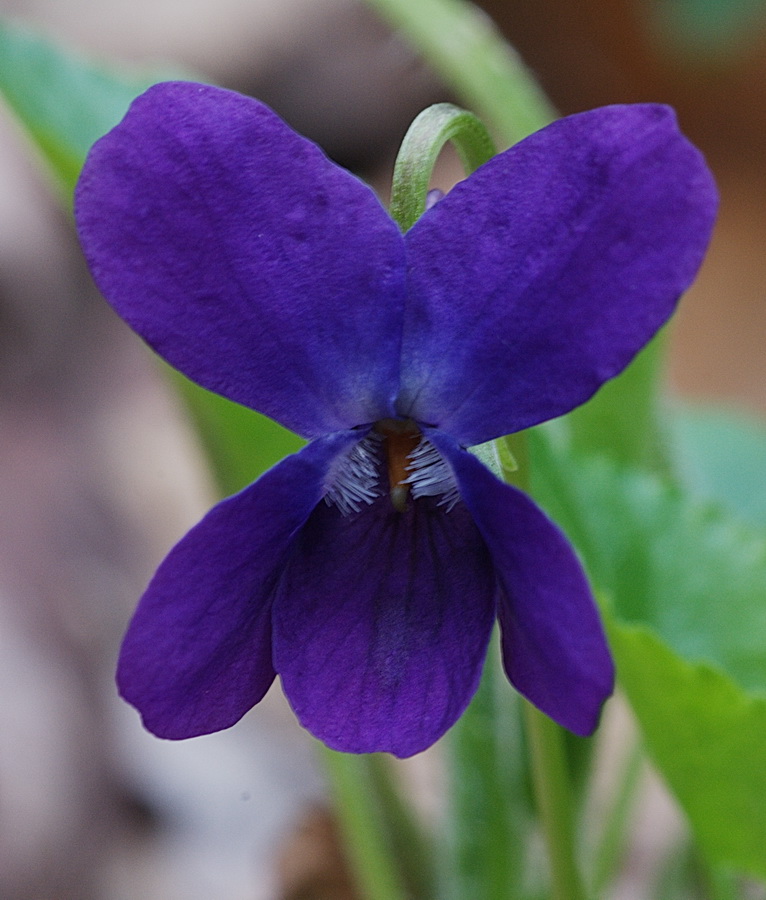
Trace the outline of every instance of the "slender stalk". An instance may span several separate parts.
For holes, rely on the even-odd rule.
[[[524,699],[522,707],[528,742],[529,759],[537,807],[545,841],[551,874],[551,900],[586,900],[583,884],[576,861],[572,791],[563,739],[563,731],[558,725]],[[497,441],[501,462],[507,452],[511,452],[516,468],[505,465],[503,474],[506,481],[523,490],[529,490],[530,463],[525,433],[515,433]]]
[[[551,876],[551,900],[585,900],[585,893],[576,863],[572,805],[568,771],[560,727],[525,700],[523,706],[535,794],[549,859]]]
[[[515,900],[521,896],[521,888],[524,828],[533,819],[524,787],[525,772],[517,706],[507,684],[499,668],[497,637],[495,633],[479,690],[467,710],[448,736],[447,745],[450,768],[450,800],[451,826],[449,856],[441,868],[443,878],[442,897],[452,900]]]
[[[389,839],[401,878],[406,887],[408,894],[414,900],[437,900],[436,871],[432,836],[425,828],[411,805],[403,794],[392,770],[392,760],[384,754],[372,754],[367,756],[368,770],[379,804]]]
[[[367,757],[341,754],[322,746],[321,749],[326,771],[334,797],[336,810],[350,866],[357,886],[364,900],[408,900],[388,838],[384,820],[370,775]]]
[[[467,176],[497,153],[484,124],[472,114],[449,103],[440,103],[427,108],[416,117],[405,136],[396,160],[392,183],[390,213],[403,231],[407,231],[425,211],[427,194],[434,164],[445,143],[452,142],[463,164]]]

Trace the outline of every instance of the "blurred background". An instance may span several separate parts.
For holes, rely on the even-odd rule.
[[[224,900],[352,900],[310,740],[298,727],[275,686],[266,701],[230,732],[173,745],[145,735],[134,712],[119,701],[112,681],[117,648],[132,608],[161,557],[216,498],[194,434],[149,354],[96,294],[81,259],[71,225],[43,169],[10,115],[0,113],[0,900]],[[707,262],[672,327],[669,370],[670,389],[686,396],[765,414],[766,398],[766,3],[754,0],[483,0],[482,4],[521,53],[564,114],[611,102],[662,101],[676,105],[683,129],[705,152],[722,188],[721,218]],[[0,11],[96,58],[129,64],[161,61],[258,97],[385,194],[396,148],[413,116],[428,104],[452,97],[407,43],[357,0],[0,0]],[[640,900],[640,869],[680,822],[669,801],[654,788],[639,813],[645,823],[619,898]],[[407,766],[426,807],[439,755],[427,754]],[[447,159],[440,177],[446,182],[461,177]]]

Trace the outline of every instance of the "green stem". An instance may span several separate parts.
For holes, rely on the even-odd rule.
[[[492,126],[504,143],[512,144],[557,118],[556,111],[512,47],[506,42],[489,17],[472,4],[459,0],[368,0],[369,4],[394,27],[402,31],[464,103]]]
[[[523,706],[535,794],[550,865],[551,877],[551,900],[586,900],[575,857],[574,825],[569,778],[561,728],[549,718],[525,701]]]
[[[557,724],[524,699],[522,706],[528,741],[529,757],[536,802],[545,841],[551,874],[551,900],[585,900],[584,888],[576,861],[572,791],[564,743],[564,732]],[[526,433],[516,433],[496,441],[502,463],[504,452],[509,450],[518,468],[504,468],[504,479],[524,491],[529,490],[530,468]]]
[[[473,114],[445,102],[429,107],[416,117],[405,136],[396,161],[392,184],[390,213],[403,231],[407,231],[425,211],[427,194],[434,165],[439,154],[447,141],[452,141],[468,176],[496,153],[495,147],[485,127]]]
[[[366,757],[338,753],[322,746],[322,753],[349,862],[356,884],[364,900],[406,900],[407,895],[387,836],[385,822],[369,771],[369,762]]]
[[[369,775],[378,799],[387,833],[402,881],[406,885],[408,896],[420,900],[435,900],[438,896],[434,858],[434,849],[430,834],[426,832],[414,809],[403,794],[396,779],[391,758],[383,754],[372,754],[366,757]]]
[[[520,896],[525,826],[532,820],[524,784],[525,774],[517,704],[499,667],[497,637],[495,632],[480,686],[469,707],[448,736],[451,826],[449,855],[441,869],[443,880],[441,896],[453,900],[476,898],[483,900],[509,900]]]

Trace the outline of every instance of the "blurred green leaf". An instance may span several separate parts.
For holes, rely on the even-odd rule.
[[[168,372],[184,400],[202,439],[218,485],[224,495],[236,493],[284,457],[300,449],[306,443],[299,436],[262,415],[203,389],[168,367]]]
[[[152,84],[163,79],[159,72],[150,73],[122,72],[97,65],[73,52],[66,51],[39,34],[19,24],[0,20],[0,92],[42,153],[65,194],[70,197],[89,147],[120,120],[135,97]]]
[[[636,712],[655,760],[677,795],[712,862],[732,864],[758,875],[765,875],[766,817],[766,710],[766,537],[724,510],[693,497],[655,475],[619,465],[602,456],[582,456],[571,451],[566,432],[555,426],[531,434],[534,495],[576,543],[596,588],[612,599],[610,626],[619,678]],[[752,831],[741,845],[732,836],[740,833],[745,820]],[[759,805],[759,816],[750,816],[750,805]],[[720,799],[727,791],[731,798],[723,805]]]
[[[753,417],[713,408],[679,407],[671,420],[676,464],[682,483],[700,496],[719,502],[751,524],[762,527],[766,526],[766,426]]]
[[[577,453],[602,453],[620,463],[662,472],[668,469],[667,438],[663,422],[662,375],[662,362],[665,343],[663,335],[659,335],[641,351],[624,372],[604,385],[590,401],[572,412],[566,418],[571,433],[572,447]]]
[[[662,640],[644,627],[621,624],[610,617],[608,630],[619,673],[619,680],[640,722],[647,748],[688,816],[700,845],[712,863],[731,865],[758,876],[766,876],[766,697],[752,697],[716,667],[684,660]]]
[[[648,473],[623,468],[602,457],[589,458],[563,451],[540,429],[532,437],[533,487],[536,498],[565,529],[582,554],[594,583],[611,597],[620,620],[649,625],[682,657],[716,663],[747,689],[766,691],[766,537],[718,507],[684,495],[683,491]]]

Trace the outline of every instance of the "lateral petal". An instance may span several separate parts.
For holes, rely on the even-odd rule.
[[[563,726],[580,735],[590,735],[597,726],[602,705],[614,689],[614,667],[595,603],[579,562],[565,536],[524,493],[500,481],[471,454],[457,447],[454,442],[442,435],[429,432],[429,438],[453,466],[462,497],[490,551],[500,585],[498,615],[501,626],[504,668],[512,684],[532,703]]]
[[[120,315],[168,362],[202,386],[262,412],[308,438],[389,417],[398,379],[404,284],[404,248],[400,233],[369,187],[330,161],[317,146],[296,134],[266,106],[250,98],[211,86],[182,82],[158,84],[137,99],[121,123],[92,148],[77,187],[74,208],[81,242],[96,283]]]
[[[610,106],[559,120],[489,161],[428,211],[406,235],[409,272],[409,295],[405,318],[400,415],[433,425],[467,445],[477,444],[566,413],[589,398],[607,380],[619,372],[670,316],[678,299],[694,278],[708,244],[717,205],[716,187],[700,153],[679,133],[673,111],[661,105]]]
[[[345,516],[335,507],[318,506],[296,540],[274,603],[274,658],[285,692],[303,726],[332,748],[355,753],[386,751],[401,757],[412,756],[434,743],[460,716],[477,688],[494,617],[494,575],[487,550],[465,507],[460,503],[448,513],[430,497],[408,503],[406,512],[397,512],[386,495],[358,513]]]
[[[144,593],[122,644],[117,677],[121,695],[138,709],[147,728],[159,737],[180,739],[221,730],[235,723],[266,693],[274,678],[271,644],[271,600],[293,536],[320,500],[327,472],[336,456],[359,438],[357,434],[346,432],[317,440],[271,469],[250,487],[218,504],[171,550]]]

